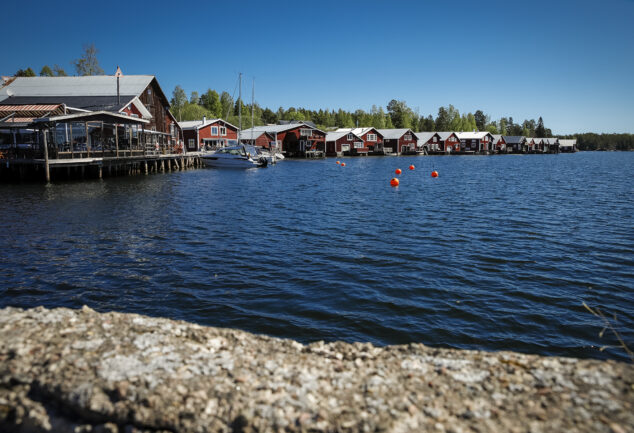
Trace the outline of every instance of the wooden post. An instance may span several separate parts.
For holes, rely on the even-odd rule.
[[[50,184],[50,171],[48,153],[48,148],[47,137],[46,132],[48,131],[44,129],[42,130],[43,138],[44,153],[45,165],[45,174],[46,182]]]
[[[73,134],[72,123],[69,124],[70,134],[70,139],[69,144],[70,142],[71,159],[74,159],[74,151]]]
[[[144,162],[144,171],[145,175],[148,175],[148,163],[146,159]]]
[[[119,149],[118,130],[118,125],[115,125],[115,154],[117,158],[119,155]]]
[[[90,157],[90,149],[92,145],[89,134],[88,129],[88,122],[84,122],[85,131],[86,139],[86,143],[87,157]]]

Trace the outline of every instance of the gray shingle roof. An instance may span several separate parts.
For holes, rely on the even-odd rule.
[[[408,132],[413,134],[413,133],[410,129],[404,128],[400,128],[402,129],[379,129],[378,131],[384,138],[385,139],[399,139]]]
[[[524,142],[526,138],[523,136],[503,136],[504,139],[507,144],[520,144]]]
[[[18,77],[8,85],[0,89],[0,101],[12,96],[29,97],[56,97],[60,96],[75,97],[117,96],[117,80],[115,76],[104,76],[56,77]],[[124,95],[131,95],[136,96],[145,90],[155,77],[151,75],[129,75],[120,77],[119,84],[119,94]]]

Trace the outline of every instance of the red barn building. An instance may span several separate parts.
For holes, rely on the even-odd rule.
[[[448,153],[455,153],[460,151],[460,140],[455,132],[438,132],[440,139],[440,148],[443,152]]]
[[[367,147],[366,149],[362,138],[358,136],[349,130],[345,130],[339,131],[328,132],[326,135],[326,156],[357,155],[361,153],[365,150],[366,155],[367,153]]]
[[[500,153],[505,153],[506,151],[506,142],[503,136],[501,135],[493,135],[493,144],[495,152]]]
[[[222,147],[226,147],[230,141],[237,141],[238,128],[235,126],[221,119],[209,119],[203,118],[202,120],[179,122],[187,151],[197,151],[203,149],[207,150]]]
[[[277,140],[278,144],[278,148],[284,155],[292,157],[303,157],[315,152],[322,152],[325,156],[326,148],[325,150],[326,133],[304,122],[279,125],[274,125],[258,126],[245,130],[241,132],[241,138],[249,139],[251,132],[255,135],[261,132],[267,133],[269,139],[273,136],[273,141]]]
[[[488,132],[461,132],[456,134],[460,140],[460,149],[461,153],[490,153],[494,151],[493,136]]]
[[[418,140],[412,129],[403,128],[401,129],[379,129],[378,131],[383,137],[383,145],[386,153],[394,153],[398,154],[407,153],[411,150],[416,150]]]
[[[444,153],[444,149],[441,148],[441,142],[440,135],[435,132],[419,132],[414,134],[418,137],[418,150],[426,153],[431,154]]]

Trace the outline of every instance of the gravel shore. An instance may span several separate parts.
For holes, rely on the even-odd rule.
[[[82,310],[37,308],[26,310],[11,308],[0,309],[0,432],[432,432],[606,432],[621,433],[634,431],[634,365],[616,362],[540,356],[506,352],[486,352],[430,348],[420,344],[378,347],[366,343],[318,342],[310,345],[233,330],[205,327],[185,322],[120,313],[98,313],[85,306]]]

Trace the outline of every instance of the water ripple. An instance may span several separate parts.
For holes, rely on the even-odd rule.
[[[328,340],[367,341],[377,344],[420,342],[430,345],[489,350],[510,350],[571,356],[625,359],[623,352],[611,347],[602,353],[598,347],[616,344],[613,336],[598,337],[602,324],[582,307],[582,301],[617,316],[617,327],[630,346],[634,346],[634,235],[632,194],[634,153],[582,153],[571,155],[460,157],[345,158],[345,169],[332,161],[287,161],[263,170],[237,171],[208,170],[54,185],[0,185],[0,198],[9,205],[2,207],[0,305],[77,307],[86,304],[100,310],[120,310],[193,321],[208,325],[232,327],[303,341]],[[413,163],[418,169],[404,172],[398,189],[387,186],[395,170]],[[428,176],[433,168],[441,173],[437,180]]]

